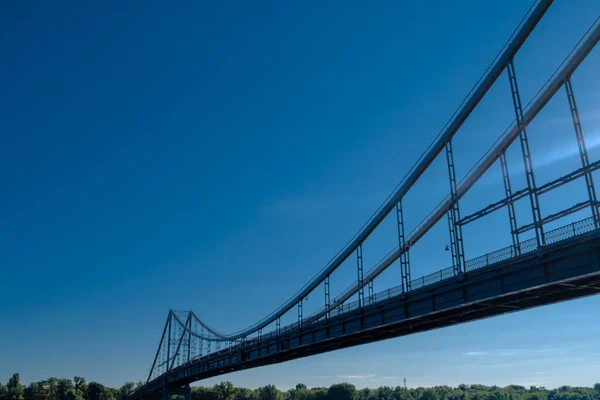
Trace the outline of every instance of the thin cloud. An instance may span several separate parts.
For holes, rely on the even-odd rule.
[[[361,383],[368,383],[372,384],[376,382],[380,382],[383,381],[396,379],[398,377],[390,376],[381,376],[374,374],[367,374],[365,375],[338,375],[337,378],[340,379],[350,381],[357,381]]]
[[[463,355],[468,356],[484,356],[491,355],[492,353],[485,351],[473,351],[469,352],[463,353]]]
[[[373,374],[369,374],[367,375],[338,375],[337,377],[341,379],[356,380],[361,380],[374,378],[377,375]]]
[[[464,356],[514,356],[520,353],[520,351],[519,350],[509,349],[494,349],[496,350],[482,351],[471,351],[463,353]]]

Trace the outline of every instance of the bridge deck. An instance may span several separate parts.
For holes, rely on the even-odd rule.
[[[352,346],[429,330],[599,293],[600,289],[600,231],[597,230],[570,238],[525,254],[420,288],[404,294],[399,294],[378,302],[302,326],[297,329],[250,342],[244,346],[225,350],[191,361],[148,383],[142,391],[146,394],[156,393],[161,390],[164,381],[173,386],[180,386],[195,381],[231,372],[285,361]]]

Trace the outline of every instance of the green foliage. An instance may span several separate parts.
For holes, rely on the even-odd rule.
[[[90,382],[88,386],[87,394],[88,398],[88,400],[103,400],[103,396],[104,392],[105,389],[103,385],[97,382]]]
[[[235,391],[234,400],[258,400],[257,394],[253,390],[244,388],[236,388]]]
[[[278,390],[274,385],[268,385],[263,387],[262,387],[257,390],[258,394],[258,400],[283,400],[283,393]]]
[[[20,383],[20,377],[18,373],[15,373],[9,380],[6,386],[6,394],[5,396],[7,400],[24,400],[24,391],[23,387]]]
[[[24,390],[24,398],[30,400],[45,400],[48,396],[48,392],[44,388],[43,382],[31,382]]]
[[[233,400],[234,394],[234,388],[232,383],[228,381],[224,382],[214,385],[213,389],[216,395],[216,400]]]
[[[67,398],[67,394],[69,390],[73,387],[71,380],[62,378],[64,379],[59,379],[56,383],[56,392],[55,396],[56,400],[71,400]]]
[[[313,390],[309,390],[305,384],[299,382],[295,388],[288,391],[285,396],[287,400],[314,400],[316,394]]]
[[[129,396],[133,393],[135,387],[135,383],[133,382],[126,382],[119,390],[117,398],[117,400],[127,400]]]
[[[111,389],[105,388],[104,395],[102,399],[103,400],[116,400],[117,396],[116,393],[118,392],[114,389]]]
[[[427,389],[422,392],[420,397],[419,400],[440,400],[440,397],[439,392],[433,389]],[[480,399],[478,400],[483,400],[481,399]]]
[[[342,383],[338,384],[334,384],[329,388],[327,396],[327,400],[354,400],[356,392],[356,389],[354,385],[347,383]]]
[[[461,385],[457,387],[441,386],[427,388],[381,387],[374,389],[368,388],[357,390],[354,385],[347,383],[335,384],[328,388],[324,387],[309,388],[301,383],[284,393],[271,384],[257,389],[235,388],[231,382],[225,381],[210,387],[192,387],[192,400],[600,400],[600,382],[591,387],[578,387],[562,386],[556,389],[547,389],[543,387],[526,387],[514,385],[504,387],[476,385]],[[142,382],[127,382],[118,389],[108,387],[93,381],[88,384],[83,377],[76,376],[71,380],[52,377],[40,382],[31,382],[25,388],[20,382],[20,375],[14,373],[5,386],[0,382],[0,400],[128,400],[133,391],[142,385]]]
[[[84,400],[82,392],[74,388],[69,388],[66,394],[66,400]]]

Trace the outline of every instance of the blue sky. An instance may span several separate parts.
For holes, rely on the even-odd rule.
[[[146,378],[168,309],[191,309],[219,331],[234,331],[263,317],[318,271],[370,216],[431,141],[506,40],[531,3],[527,1],[488,2],[463,0],[452,3],[437,1],[326,2],[178,2],[9,2],[0,16],[0,88],[0,177],[4,189],[0,201],[0,269],[0,382],[19,371],[25,382],[56,376],[82,375],[113,386]],[[406,376],[409,386],[466,383],[544,385],[590,385],[597,381],[600,324],[595,316],[600,299],[589,298],[234,374],[202,382],[208,385],[225,378],[240,386],[257,387],[271,382],[285,389],[301,381],[312,387],[347,380],[359,386],[399,385]],[[600,4],[593,0],[557,0],[514,61],[524,102],[532,97],[600,12]],[[540,184],[578,168],[576,145],[565,95],[562,90],[528,128],[537,178]],[[453,141],[458,175],[462,176],[505,129],[514,116],[505,73]],[[593,161],[600,157],[600,103],[597,70],[600,53],[595,49],[572,79]],[[405,200],[407,225],[413,228],[449,190],[444,157],[438,158]],[[465,253],[469,259],[511,243],[505,210],[465,229]],[[445,220],[412,249],[411,260],[414,277],[450,266]],[[493,167],[461,202],[463,215],[503,197],[498,165]],[[367,269],[396,244],[392,217],[365,243],[364,258]],[[541,199],[542,213],[549,214],[585,199],[584,182],[575,182]],[[355,278],[354,258],[332,277],[332,291],[341,290]],[[514,188],[525,187],[518,147],[508,152]],[[376,291],[399,285],[399,269],[395,266],[375,281]],[[516,205],[520,225],[531,220],[526,201]],[[320,306],[321,291],[304,304],[307,312]],[[551,225],[556,226],[588,216],[588,210]]]

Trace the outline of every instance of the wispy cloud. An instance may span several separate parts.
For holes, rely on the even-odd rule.
[[[463,355],[468,356],[484,356],[491,355],[491,353],[486,351],[472,351],[464,353],[463,354]]]
[[[367,374],[365,375],[338,375],[337,378],[342,380],[353,381],[363,383],[373,383],[383,381],[396,379],[398,377],[390,376],[384,376],[373,374]]]
[[[557,163],[569,158],[578,157],[579,151],[574,133],[571,133],[571,136],[566,135],[549,142],[542,148],[537,151],[533,158],[533,165],[534,169],[541,169],[550,167]],[[585,137],[586,145],[588,151],[600,147],[600,131],[591,131],[586,133]],[[491,172],[485,175],[482,181],[488,184],[497,184],[497,182],[501,182],[502,176],[498,168],[491,168]],[[516,160],[509,166],[510,176],[521,176],[525,174],[524,168],[521,160]]]
[[[369,374],[367,375],[338,375],[337,377],[342,379],[357,380],[368,379],[373,378],[377,375],[373,374]]]
[[[554,117],[543,119],[539,122],[541,122],[540,127],[552,127],[565,125],[572,126],[572,118],[569,113],[565,113],[565,115],[558,117]],[[580,113],[580,120],[584,121],[588,123],[600,120],[600,112],[596,110],[590,111],[584,113]]]
[[[461,353],[465,356],[514,356],[519,354],[520,352],[519,350],[507,349],[493,349],[495,350],[477,351],[471,351],[463,353]]]

